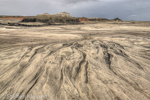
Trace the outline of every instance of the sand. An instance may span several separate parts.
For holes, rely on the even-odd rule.
[[[150,23],[119,23],[113,22],[111,23],[99,23],[95,24],[73,25],[46,26],[40,27],[32,27],[10,26],[1,26],[0,29],[0,100],[69,100],[150,100],[150,27]]]

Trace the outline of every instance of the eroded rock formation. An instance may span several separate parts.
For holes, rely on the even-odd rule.
[[[54,14],[51,15],[47,13],[43,14],[39,14],[34,17],[31,17],[23,19],[22,22],[41,22],[49,24],[61,23],[70,24],[79,24],[79,19],[77,18],[72,17],[69,13],[64,12],[60,12],[62,13]]]
[[[93,40],[91,41],[84,41],[67,44],[43,45],[35,47],[29,47],[15,48],[8,51],[3,51],[0,55],[1,60],[0,67],[1,71],[0,84],[0,95],[8,94],[13,95],[17,94],[22,95],[34,94],[47,95],[47,100],[150,100],[150,76],[149,72],[150,68],[150,55],[145,54],[149,52],[149,48],[141,46],[140,49],[138,45],[134,45],[135,50],[133,51],[131,48],[132,44],[127,46],[121,42],[122,44],[111,42],[99,40]],[[2,100],[7,98],[0,98]],[[27,100],[30,98],[25,98]]]
[[[149,22],[140,23],[124,22],[120,22],[118,25],[118,22],[113,22],[111,23],[104,23],[76,25],[64,25],[55,26],[55,25],[43,27],[32,27],[0,26],[0,94],[0,100],[150,100],[150,33]]]

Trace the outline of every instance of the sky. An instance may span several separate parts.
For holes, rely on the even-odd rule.
[[[94,17],[102,18],[113,19],[117,17],[123,20],[127,20],[146,21],[150,21],[150,0],[0,0],[0,15],[15,15],[28,16],[32,16],[45,13],[54,14],[65,11],[71,14],[71,16],[76,17],[85,17],[89,18]]]

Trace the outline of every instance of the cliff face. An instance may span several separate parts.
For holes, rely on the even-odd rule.
[[[28,17],[25,16],[0,16],[0,19],[3,20],[23,20],[23,19]]]
[[[47,19],[48,20],[49,19],[51,15],[47,13],[43,14],[40,14],[36,15],[35,19],[36,18],[37,19],[41,19],[42,20]]]
[[[77,18],[73,18],[70,14],[65,12],[60,12],[62,13],[54,14],[51,15],[47,13],[43,14],[39,14],[34,17],[26,18],[21,21],[24,22],[41,22],[50,24],[59,23],[69,23],[74,24],[75,23],[79,23],[79,19]]]
[[[70,13],[65,12],[61,12],[56,14],[58,16],[66,17],[69,18],[70,17],[71,19],[72,15],[71,17]]]
[[[58,21],[63,20],[70,18],[72,19],[73,18],[69,13],[65,12],[59,12],[61,13],[53,14],[51,15],[47,13],[43,14],[39,14],[35,16],[37,17],[35,17],[37,22],[42,22],[40,21],[45,22],[52,21],[50,22],[54,21]]]

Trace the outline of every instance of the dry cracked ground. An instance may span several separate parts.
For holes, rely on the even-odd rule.
[[[150,100],[150,24],[142,23],[122,23],[99,23],[95,24],[73,25],[34,27],[0,26],[0,100]]]

